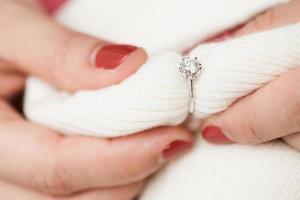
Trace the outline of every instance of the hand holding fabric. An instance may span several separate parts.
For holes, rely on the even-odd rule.
[[[204,133],[204,137],[209,141],[214,143],[235,142],[250,144],[254,144],[261,143],[279,138],[281,138],[294,148],[300,151],[299,122],[299,108],[300,96],[298,87],[300,75],[299,66],[300,53],[295,51],[299,47],[299,33],[285,37],[286,43],[292,42],[287,46],[279,44],[277,38],[267,38],[268,42],[276,44],[273,48],[266,48],[265,52],[273,54],[281,54],[272,58],[273,67],[278,67],[282,61],[281,57],[289,58],[290,62],[286,68],[295,69],[290,71],[285,71],[277,78],[258,90],[240,99],[236,102],[227,110],[212,116],[205,121],[203,125]],[[299,26],[300,18],[299,10],[300,8],[300,1],[295,0],[285,4],[271,9],[251,20],[233,36],[238,37],[261,31],[270,30],[292,24],[292,26]],[[257,67],[263,67],[260,73],[264,73],[269,69],[257,64]],[[293,58],[288,56],[294,55]],[[290,41],[294,38],[294,42]],[[225,137],[222,132],[226,135]]]
[[[82,89],[102,88],[120,82],[136,71],[146,59],[146,55],[143,49],[114,44],[97,38],[75,32],[59,24],[44,13],[37,1],[0,0],[0,23],[2,27],[0,34],[0,152],[0,196],[4,199],[29,199],[33,200],[48,199],[89,199],[104,199],[127,200],[134,198],[142,191],[145,180],[168,161],[192,146],[192,136],[185,129],[174,127],[168,127],[158,128],[127,137],[111,139],[99,139],[81,136],[63,136],[61,132],[52,130],[28,121],[14,109],[9,100],[22,90],[26,76],[33,75],[67,91],[74,91]],[[103,53],[115,62],[106,62],[103,66]]]

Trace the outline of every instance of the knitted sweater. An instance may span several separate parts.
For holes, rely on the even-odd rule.
[[[189,113],[188,86],[186,81],[178,72],[178,66],[181,58],[180,51],[200,40],[243,22],[264,9],[283,1],[277,0],[254,0],[250,1],[228,0],[221,1],[189,0],[182,1],[167,0],[163,1],[155,0],[150,1],[132,0],[125,1],[117,0],[104,1],[94,0],[71,1],[56,17],[63,23],[77,30],[109,39],[116,42],[131,43],[145,47],[151,55],[148,62],[135,74],[118,85],[100,90],[82,91],[72,94],[61,91],[35,78],[29,78],[27,86],[25,108],[28,118],[34,121],[67,133],[87,134],[99,137],[111,137],[130,134],[153,127],[163,125],[180,124]],[[223,199],[238,199],[295,200],[300,198],[300,154],[279,141],[256,146],[231,145],[227,146],[215,146],[207,143],[199,137],[198,144],[190,154],[172,163],[159,173],[150,183],[142,196],[142,200],[171,200],[194,199],[214,200]],[[194,89],[196,102],[194,115],[201,118],[225,109],[234,101],[260,87],[293,67],[300,66],[300,25],[296,24],[279,29],[251,35],[222,43],[216,43],[197,46],[189,55],[198,57],[203,66],[203,71],[195,82]],[[124,13],[135,13],[133,16]]]

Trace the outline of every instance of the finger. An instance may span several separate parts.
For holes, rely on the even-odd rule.
[[[239,101],[235,103],[227,110],[221,113],[215,115],[206,120],[203,125],[204,129],[203,134],[206,139],[212,142],[227,142],[230,140],[242,143],[251,144],[259,143],[271,140],[294,133],[299,132],[300,128],[300,92],[298,88],[300,77],[300,70],[298,69],[286,73],[250,95],[243,98]]]
[[[63,89],[73,91],[80,89],[93,89],[107,86],[118,83],[136,71],[146,60],[146,55],[143,49],[128,45],[116,45],[100,39],[75,32],[63,27],[47,16],[35,11],[29,7],[19,4],[15,1],[1,1],[0,25],[7,28],[1,30],[0,35],[0,55],[5,61],[10,62],[19,67],[19,69],[45,80]]]
[[[143,182],[138,182],[140,183],[134,183],[129,185],[113,188],[101,189],[88,192],[86,192],[72,196],[70,200],[132,200],[140,194],[143,188],[144,184]],[[62,200],[67,200],[63,198]]]
[[[191,148],[192,144],[192,134],[181,128],[171,127],[159,128],[126,137],[117,138],[109,140],[79,136],[75,136],[63,137],[52,131],[39,126],[28,123],[15,113],[3,102],[0,106],[1,113],[0,118],[0,176],[4,179],[34,188],[44,192],[55,194],[67,194],[91,188],[108,187],[128,184],[142,180],[153,173],[167,161]]]
[[[19,200],[47,200],[50,198],[48,198],[44,195],[40,193],[35,193],[37,192],[30,191],[18,186],[4,181],[0,181],[0,195],[3,199],[10,200],[14,200],[18,199]]]
[[[258,15],[247,23],[241,28],[232,35],[232,37],[237,37],[257,32],[264,31],[269,29],[276,28],[291,24],[296,23],[300,21],[300,12],[299,14],[300,6],[300,1],[298,0],[293,0],[288,3],[283,4],[273,8],[269,9],[265,12],[262,13]]]
[[[298,133],[300,132],[296,133],[283,137],[283,140],[292,147],[299,151],[300,151],[300,133]]]
[[[21,74],[19,70],[16,69],[16,67],[12,67],[11,64],[7,63],[6,63],[2,60],[0,58],[0,71],[3,72],[13,72],[19,74]]]
[[[51,196],[31,190],[26,189],[17,185],[3,181],[0,181],[0,195],[3,199],[8,200],[50,200],[48,199],[55,200],[100,200],[98,199],[105,200],[131,200],[138,195],[141,191],[143,186],[143,182],[120,187],[104,189],[97,189],[69,196],[62,197],[56,196]]]
[[[10,99],[15,95],[22,91],[24,88],[25,81],[25,77],[21,75],[12,73],[8,73],[0,72],[0,98],[9,99]]]

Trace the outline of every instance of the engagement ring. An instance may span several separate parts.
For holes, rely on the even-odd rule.
[[[198,60],[198,58],[196,57],[190,58],[192,57],[184,57],[181,61],[179,68],[179,72],[186,78],[188,79],[190,91],[189,93],[190,111],[191,112],[195,111],[194,110],[194,102],[193,85],[193,80],[198,77],[201,71],[202,67],[202,66]]]

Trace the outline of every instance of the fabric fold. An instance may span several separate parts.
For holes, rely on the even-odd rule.
[[[39,80],[33,78],[29,79],[26,90],[25,113],[30,120],[46,125],[68,134],[86,134],[101,137],[113,137],[131,134],[159,126],[180,124],[186,119],[189,109],[189,93],[188,82],[178,71],[181,55],[175,52],[165,52],[154,56],[134,74],[120,84],[103,89],[91,91],[81,91],[71,94],[56,89]],[[189,55],[198,57],[203,68],[200,75],[194,81],[195,109],[195,116],[202,118],[225,109],[238,99],[252,92],[288,70],[300,66],[300,23],[281,28],[249,35],[220,43],[215,43],[200,45],[193,50]]]

